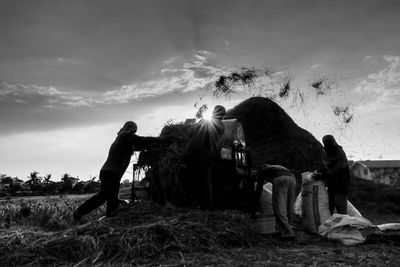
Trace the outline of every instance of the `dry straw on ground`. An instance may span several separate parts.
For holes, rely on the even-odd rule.
[[[166,257],[171,253],[179,252],[184,253],[211,252],[215,253],[226,248],[252,246],[259,238],[253,230],[251,221],[246,214],[234,211],[225,211],[205,212],[197,210],[179,209],[168,208],[145,202],[140,202],[131,207],[121,209],[115,217],[79,225],[65,231],[55,232],[34,231],[26,229],[10,230],[0,234],[0,265],[4,266],[39,265],[48,265],[84,262],[90,265],[97,262],[108,263],[142,263]]]

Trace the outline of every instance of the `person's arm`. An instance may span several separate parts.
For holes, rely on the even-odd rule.
[[[121,171],[120,178],[121,176],[121,179],[124,174],[130,163],[130,158],[126,160],[125,161],[122,166]]]
[[[265,183],[269,182],[270,177],[268,176],[270,175],[268,169],[262,169],[257,172],[256,180],[257,179],[256,189],[254,195],[254,201],[253,205],[257,205],[260,199],[262,193],[263,187]]]
[[[129,145],[133,146],[134,150],[136,151],[140,151],[148,149],[153,146],[159,144],[164,143],[166,139],[162,139],[158,137],[147,137],[135,135],[131,135],[128,140],[129,144]]]

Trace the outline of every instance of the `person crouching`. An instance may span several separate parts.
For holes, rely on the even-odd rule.
[[[292,241],[296,239],[291,225],[293,216],[293,211],[295,199],[296,179],[294,175],[285,167],[278,165],[263,164],[257,173],[257,183],[255,195],[255,198],[257,202],[259,201],[263,188],[264,183],[270,182],[273,186],[272,191],[272,202],[274,215],[278,226],[282,241]]]

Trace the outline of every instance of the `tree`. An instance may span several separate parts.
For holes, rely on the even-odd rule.
[[[13,182],[11,177],[5,174],[0,174],[0,182],[3,184],[12,184],[12,182]]]
[[[83,193],[85,184],[85,182],[81,181],[77,182],[73,187],[73,193],[78,194]]]
[[[43,182],[45,185],[51,182],[50,180],[51,178],[51,174],[46,174],[43,178]]]
[[[12,178],[5,174],[0,174],[0,194],[3,195],[8,195],[6,194],[11,193],[12,182]]]
[[[24,185],[24,181],[18,178],[19,177],[15,177],[14,176],[11,190],[11,194],[13,194],[13,195],[17,193],[18,192],[22,192],[26,190],[25,186]]]
[[[84,187],[83,189],[84,193],[93,193],[99,191],[101,185],[99,181],[95,181],[97,177],[96,176],[92,178],[91,179],[91,180],[85,183]]]
[[[32,171],[28,177],[29,180],[24,183],[29,187],[31,191],[36,192],[41,191],[43,187],[42,182],[42,178],[38,176],[39,172],[37,171]]]
[[[53,181],[51,181],[51,174],[46,174],[43,178],[43,191],[47,194],[53,194],[57,193],[57,184]]]
[[[71,193],[75,184],[78,183],[79,179],[72,177],[70,174],[66,173],[62,175],[61,179],[62,183],[62,187],[60,191],[60,192],[65,193]]]

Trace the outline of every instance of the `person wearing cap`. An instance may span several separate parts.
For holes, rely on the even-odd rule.
[[[109,149],[108,156],[100,171],[100,175],[99,177],[101,184],[100,192],[93,196],[81,205],[74,211],[73,216],[74,220],[78,221],[85,215],[107,202],[106,212],[106,216],[110,217],[115,210],[117,209],[119,202],[118,196],[119,192],[120,181],[130,162],[133,151],[140,151],[148,148],[153,145],[158,144],[163,141],[159,138],[155,137],[145,137],[136,135],[137,127],[136,123],[132,121],[127,121],[119,131],[116,138]]]
[[[295,176],[285,167],[278,165],[263,164],[257,172],[257,184],[255,194],[255,206],[259,202],[263,188],[264,183],[270,182],[273,185],[272,190],[272,203],[274,215],[279,229],[282,241],[293,241],[295,237],[291,224],[292,222],[295,198],[296,182]]]
[[[325,135],[322,140],[324,146],[322,156],[323,169],[318,172],[322,175],[315,174],[315,178],[321,178],[321,177],[327,181],[330,214],[333,214],[335,211],[340,214],[347,214],[347,203],[350,186],[350,174],[347,157],[342,147],[338,145],[335,139],[332,135]]]
[[[226,113],[226,109],[222,105],[218,105],[214,108],[211,120],[207,120],[203,119],[194,125],[191,136],[182,156],[181,167],[179,177],[180,182],[187,193],[189,199],[188,201],[193,203],[193,205],[198,205],[202,208],[209,209],[213,209],[214,204],[213,201],[212,176],[212,167],[216,164],[219,157],[220,140],[224,132],[225,128],[222,120]]]

